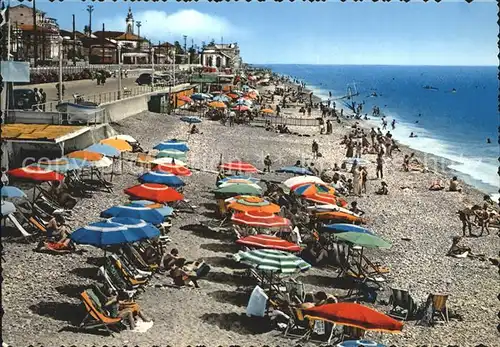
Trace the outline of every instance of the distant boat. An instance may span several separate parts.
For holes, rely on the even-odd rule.
[[[436,87],[434,87],[427,85],[422,87],[425,89],[432,90],[437,90],[435,91],[440,90]]]
[[[83,101],[79,103],[75,103],[67,102],[58,104],[56,108],[59,112],[67,114],[69,123],[87,123],[92,122],[99,123],[103,121],[104,109],[101,108],[95,103],[87,101]]]

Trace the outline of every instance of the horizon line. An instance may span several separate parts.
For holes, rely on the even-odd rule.
[[[376,64],[370,63],[358,64],[354,64],[332,63],[328,64],[306,63],[245,63],[251,65],[304,65],[327,66],[397,66],[420,67],[497,67],[500,65],[465,65],[453,64],[449,65],[429,64],[424,64],[420,65],[416,64]]]

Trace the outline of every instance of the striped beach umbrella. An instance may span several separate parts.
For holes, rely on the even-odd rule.
[[[187,177],[192,175],[192,174],[191,170],[183,166],[169,163],[164,163],[166,164],[160,164],[155,166],[153,170],[155,171],[159,171],[173,174],[177,176],[185,176]]]
[[[306,200],[318,203],[329,204],[335,204],[337,203],[337,199],[334,195],[322,193],[313,193],[315,194],[308,195],[304,197]]]
[[[219,169],[222,169],[232,171],[237,171],[253,173],[259,172],[259,171],[256,167],[251,164],[244,162],[238,161],[234,161],[232,162],[224,163],[219,165]]]
[[[245,252],[241,251],[233,255],[233,258],[237,261],[251,266],[258,270],[283,274],[286,275],[290,275],[299,272],[303,272],[310,269],[311,265],[300,258],[290,253],[282,251],[269,249],[261,249],[257,250],[253,250]]]
[[[138,206],[118,205],[110,208],[101,212],[101,217],[106,218],[119,217],[123,217],[139,219],[143,220],[146,222],[154,224],[161,224],[165,219],[163,215],[156,209],[151,208],[142,206]]]
[[[280,206],[258,197],[251,196],[245,197],[229,201],[227,208],[236,211],[243,212],[258,211],[266,213],[276,213],[280,212]],[[256,198],[258,199],[251,199]]]
[[[186,153],[182,151],[176,150],[161,150],[163,151],[159,151],[156,155],[156,158],[160,158],[167,157],[182,160],[186,160]]]
[[[257,211],[250,211],[246,212],[239,212],[232,214],[231,221],[235,223],[253,227],[269,228],[276,227],[283,227],[290,226],[291,222],[286,218],[276,215],[272,213]]]
[[[178,159],[173,158],[169,157],[160,157],[162,158],[157,158],[150,162],[153,164],[158,165],[168,164],[172,164],[180,166],[186,166],[186,163]]]
[[[275,236],[269,235],[261,235],[252,235],[236,240],[236,243],[250,247],[255,248],[273,249],[278,250],[290,252],[301,252],[301,247],[294,243],[287,241]]]
[[[258,183],[260,180],[256,178],[248,176],[241,176],[237,175],[235,176],[229,176],[218,181],[218,184],[221,184],[225,182],[242,183],[248,183],[246,182],[253,183]]]
[[[327,185],[315,183],[306,183],[306,184],[295,186],[293,190],[295,194],[303,196],[312,195],[317,193],[321,193],[334,194],[336,190],[332,187]]]

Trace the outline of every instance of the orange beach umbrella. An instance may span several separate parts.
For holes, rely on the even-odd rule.
[[[99,141],[102,144],[106,144],[115,148],[120,151],[128,151],[128,152],[132,151],[132,147],[127,141],[120,139],[110,138]]]
[[[84,160],[87,161],[98,161],[102,159],[103,159],[104,155],[99,153],[83,150],[79,150],[81,151],[75,151],[70,153],[65,156],[69,158]]]

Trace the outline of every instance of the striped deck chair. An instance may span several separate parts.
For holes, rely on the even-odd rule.
[[[409,292],[401,289],[391,288],[392,293],[389,300],[390,306],[392,303],[392,308],[388,315],[394,318],[401,319],[405,321],[412,318],[416,314],[417,306],[414,301]]]
[[[92,329],[105,328],[110,335],[114,335],[112,329],[117,329],[124,327],[123,323],[122,318],[118,317],[110,317],[106,314],[102,308],[101,303],[96,295],[91,291],[93,290],[88,289],[80,294],[81,298],[87,312],[87,314],[82,321],[79,326],[80,329]]]
[[[346,275],[353,270],[349,262],[349,246],[345,244],[337,243],[331,243],[330,255],[331,265],[339,269],[339,274],[338,272],[337,278],[342,277]]]
[[[448,309],[446,305],[449,295],[441,294],[430,294],[431,299],[432,297],[433,313],[433,321],[434,319],[434,315],[437,314],[446,322],[449,322]]]

